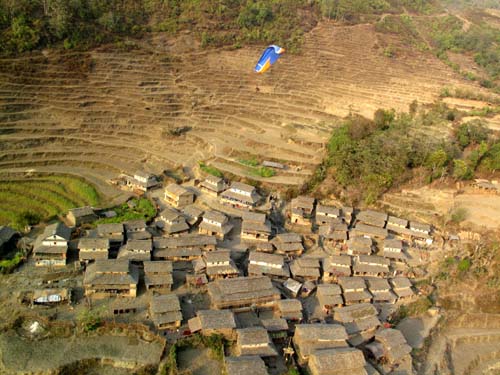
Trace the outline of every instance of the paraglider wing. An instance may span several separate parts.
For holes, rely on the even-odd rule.
[[[259,73],[263,73],[266,71],[277,61],[281,54],[285,52],[284,49],[276,45],[271,45],[264,51],[257,64],[255,67],[255,72]]]

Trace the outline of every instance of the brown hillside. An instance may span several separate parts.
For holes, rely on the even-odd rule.
[[[104,47],[87,53],[46,52],[16,59],[0,59],[0,172],[24,171],[33,167],[39,171],[63,170],[88,177],[95,181],[142,168],[155,172],[182,165],[195,166],[199,160],[207,160],[221,170],[244,176],[249,172],[238,160],[255,156],[260,159],[276,159],[301,168],[292,168],[266,180],[278,184],[301,184],[323,157],[324,144],[337,117],[353,112],[369,116],[380,107],[406,110],[413,99],[425,104],[434,101],[444,86],[475,88],[430,54],[418,51],[406,46],[394,36],[375,33],[373,25],[339,26],[324,22],[307,34],[301,55],[286,54],[266,75],[258,76],[252,72],[263,46],[232,50],[200,50],[193,46],[189,33],[174,41],[167,41],[161,33],[141,42],[140,48],[127,52]],[[183,126],[191,128],[183,136],[171,136],[168,131]],[[384,48],[389,45],[396,50],[396,58],[384,57]]]

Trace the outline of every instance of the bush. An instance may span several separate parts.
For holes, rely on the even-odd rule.
[[[450,216],[450,219],[453,223],[458,224],[464,221],[467,217],[468,213],[467,209],[463,208],[455,208],[457,209],[453,210]]]
[[[460,260],[457,267],[460,272],[464,273],[468,271],[470,269],[471,265],[471,261],[469,258],[465,258],[465,259]]]
[[[202,162],[199,162],[199,165],[200,169],[206,173],[207,173],[216,177],[223,178],[223,173],[219,170],[216,168],[212,166],[209,166]]]
[[[455,159],[454,161],[453,159],[453,177],[459,180],[468,180],[472,178],[473,176],[473,172],[471,169],[464,160],[459,159]]]
[[[102,325],[102,320],[100,311],[88,309],[84,310],[78,315],[77,320],[81,328],[85,332],[89,332],[94,331]]]

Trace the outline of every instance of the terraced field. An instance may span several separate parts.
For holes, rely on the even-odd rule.
[[[225,172],[282,185],[297,185],[303,183],[322,159],[325,143],[339,118],[352,112],[370,116],[379,108],[406,110],[413,99],[423,103],[434,102],[444,86],[480,90],[475,83],[465,81],[432,55],[409,48],[397,36],[376,33],[373,25],[340,26],[325,22],[320,24],[307,35],[301,55],[286,55],[268,74],[257,76],[251,71],[263,46],[229,50],[200,50],[194,37],[187,33],[176,40],[167,40],[163,34],[155,34],[145,41],[137,42],[136,49],[127,52],[105,47],[86,53],[46,51],[21,58],[0,60],[0,179],[4,173],[24,173],[28,168],[38,172],[67,173],[87,178],[108,198],[117,194],[104,182],[122,172],[132,172],[138,168],[157,173],[169,168],[196,167],[199,161],[204,161]],[[274,160],[286,163],[290,168],[270,178],[256,177],[249,168],[237,160],[255,158],[259,160]],[[384,57],[384,49],[388,44],[403,51],[395,58]],[[182,135],[173,135],[183,127]]]
[[[98,193],[94,187],[83,180],[75,177],[67,176],[46,176],[44,177],[16,178],[7,179],[0,181],[0,225],[9,224],[16,220],[19,214],[25,211],[30,211],[38,214],[44,219],[48,219],[55,216],[66,213],[68,209],[88,205],[97,206],[100,202],[100,198]]]

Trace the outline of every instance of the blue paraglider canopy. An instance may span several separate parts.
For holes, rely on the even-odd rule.
[[[278,59],[285,51],[284,49],[276,45],[270,45],[263,53],[254,69],[258,73],[263,73],[267,71]]]

